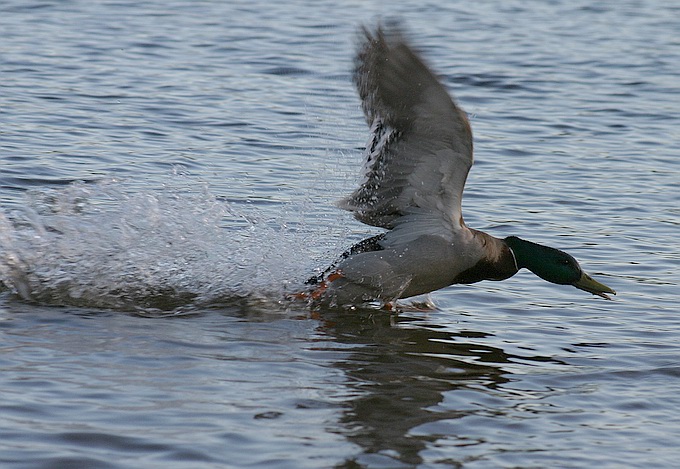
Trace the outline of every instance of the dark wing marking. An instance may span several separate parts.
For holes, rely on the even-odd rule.
[[[384,249],[381,243],[385,235],[384,233],[363,240],[355,244],[341,254],[325,271],[318,275],[312,277],[307,280],[305,284],[315,285],[321,283],[329,273],[333,271],[339,263],[353,255],[366,252],[379,251]]]

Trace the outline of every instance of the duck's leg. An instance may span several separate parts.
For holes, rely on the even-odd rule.
[[[425,298],[420,301],[416,300],[400,305],[400,309],[403,311],[418,312],[429,312],[436,311],[438,308],[432,300],[429,294]]]
[[[309,291],[304,291],[288,295],[292,299],[311,301],[317,301],[322,298],[331,283],[343,277],[341,270],[335,270],[325,275],[319,280],[313,283],[309,281],[305,283],[317,285],[316,287]]]
[[[385,303],[381,308],[386,311],[405,312],[429,312],[436,311],[438,308],[431,299],[429,295],[421,301],[411,301],[406,303],[394,301]]]

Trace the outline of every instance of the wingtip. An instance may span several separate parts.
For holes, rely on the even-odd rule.
[[[393,43],[398,40],[403,40],[405,33],[404,21],[398,17],[388,17],[386,18],[379,18],[374,22],[374,26],[370,26],[366,23],[361,24],[358,29],[358,35],[359,43],[362,47],[366,47],[366,44],[370,44],[376,42],[382,42],[386,44]]]
[[[335,201],[334,206],[340,209],[348,211],[353,211],[356,209],[355,208],[351,201],[351,196],[347,196]]]

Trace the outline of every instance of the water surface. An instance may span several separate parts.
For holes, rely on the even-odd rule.
[[[645,0],[599,6],[586,1],[541,3],[395,2],[388,12],[379,2],[155,2],[6,2],[0,7],[2,91],[0,101],[0,271],[0,464],[8,468],[433,467],[675,467],[680,456],[680,350],[677,312],[680,215],[678,125],[680,43],[675,20],[680,11],[667,2]],[[544,282],[525,271],[504,282],[452,287],[433,294],[436,312],[396,314],[371,310],[317,313],[278,300],[353,242],[375,233],[332,206],[355,185],[367,132],[350,77],[357,26],[388,14],[402,17],[417,45],[470,116],[475,135],[476,159],[463,200],[467,224],[500,237],[514,234],[570,251],[588,270],[620,293],[612,302]]]

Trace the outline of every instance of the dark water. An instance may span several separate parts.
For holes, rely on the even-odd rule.
[[[6,285],[0,290],[0,464],[3,468],[444,467],[676,467],[680,456],[680,320],[678,314],[680,199],[680,73],[679,9],[670,1],[626,1],[602,5],[591,2],[393,2],[389,11],[378,2],[79,2],[16,1],[0,3],[0,277]],[[568,250],[591,272],[620,293],[611,303],[522,273],[505,282],[452,287],[433,294],[437,312],[392,314],[373,310],[316,314],[278,301],[282,294],[354,241],[374,232],[331,206],[355,184],[366,132],[350,76],[356,26],[389,14],[402,16],[417,44],[470,115],[476,139],[476,163],[468,181],[464,206],[467,224],[500,237],[513,234]]]

